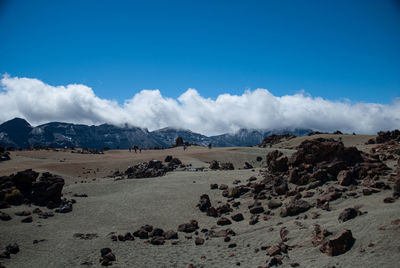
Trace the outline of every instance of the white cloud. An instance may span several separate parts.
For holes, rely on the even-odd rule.
[[[400,128],[400,99],[389,105],[374,103],[358,103],[331,101],[318,97],[312,97],[303,93],[278,97],[274,96],[266,89],[247,90],[241,95],[222,94],[215,99],[204,98],[194,89],[189,89],[177,99],[163,97],[159,90],[143,90],[127,100],[121,106],[117,102],[98,98],[90,87],[78,84],[72,84],[65,86],[51,86],[36,79],[12,77],[6,75],[1,79],[0,102],[0,123],[16,117],[26,118],[33,125],[54,121],[90,124],[98,124],[107,123],[119,125],[126,123],[136,126],[144,127],[152,130],[169,126],[189,129],[205,134],[217,134],[234,131],[240,128],[261,128],[268,129],[291,128],[310,128],[322,131],[330,131],[339,130],[347,132],[368,133],[375,133],[380,130]]]

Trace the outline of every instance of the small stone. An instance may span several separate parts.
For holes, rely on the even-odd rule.
[[[226,225],[230,225],[232,223],[228,218],[222,217],[218,219],[217,224],[218,225],[222,226]]]
[[[205,241],[203,238],[197,237],[195,239],[195,245],[203,245]]]
[[[388,197],[384,199],[383,202],[386,203],[394,203],[395,201],[395,199],[391,197]]]
[[[10,253],[11,254],[16,254],[20,251],[19,246],[17,243],[13,243],[15,244],[10,244],[6,246],[6,251]]]
[[[22,223],[31,223],[33,220],[32,216],[29,216],[21,220]]]
[[[2,212],[0,212],[0,220],[4,221],[8,221],[12,219],[10,215],[6,213]]]
[[[238,222],[239,221],[245,220],[244,219],[243,214],[241,213],[237,213],[239,214],[236,214],[231,217],[233,220]]]
[[[253,214],[259,214],[264,212],[264,208],[261,206],[255,206],[257,207],[253,207],[250,209],[250,213]]]

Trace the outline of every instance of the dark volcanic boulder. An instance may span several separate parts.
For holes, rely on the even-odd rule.
[[[216,170],[220,168],[218,161],[214,160],[210,163],[210,164],[209,168],[213,170]]]
[[[234,170],[234,167],[232,163],[228,162],[224,163],[221,163],[220,169],[223,170]]]
[[[288,169],[288,158],[281,152],[277,150],[273,150],[275,151],[269,153],[266,157],[267,166],[270,171],[274,173],[277,172],[286,172]]]
[[[348,170],[341,170],[337,176],[337,178],[338,184],[344,186],[348,186],[353,184],[357,184],[357,182],[354,177],[353,172],[352,172]]]
[[[185,223],[178,226],[178,231],[183,232],[190,233],[195,231],[199,228],[198,223],[196,220],[192,219],[189,223]]]
[[[339,221],[344,222],[354,218],[360,215],[361,215],[361,213],[358,209],[354,208],[347,208],[342,212],[341,213],[338,218]]]
[[[389,131],[385,131],[387,132],[381,131],[377,133],[378,135],[376,138],[376,143],[381,144],[379,143],[384,143],[392,140],[396,141],[400,141],[400,130],[396,129],[397,130]]]
[[[292,200],[285,204],[284,208],[281,209],[280,215],[283,217],[290,216],[294,216],[304,212],[310,209],[312,207],[311,206],[307,201],[300,199],[292,199]]]
[[[128,179],[133,178],[146,178],[164,176],[167,171],[171,170],[176,166],[170,162],[169,163],[169,167],[165,167],[162,163],[161,161],[155,160],[149,160],[151,161],[147,162],[140,163],[132,167],[130,167],[125,171],[125,175],[127,175]]]
[[[217,220],[217,225],[224,226],[224,225],[228,225],[232,223],[228,218],[222,217]]]
[[[168,240],[173,239],[178,239],[178,233],[172,230],[164,232],[164,238]]]
[[[40,205],[47,205],[47,203],[51,201],[58,205],[61,201],[61,195],[62,189],[64,185],[64,179],[59,176],[51,174],[47,172],[43,173],[39,180],[32,183],[31,201],[35,204]]]
[[[343,254],[349,250],[350,250],[353,245],[355,241],[354,236],[353,238],[352,233],[350,230],[346,230],[342,232],[337,236],[333,238],[328,240],[328,241],[321,245],[320,250],[329,256],[335,256]]]
[[[252,169],[253,167],[250,163],[246,162],[245,161],[243,168],[244,169]]]
[[[182,164],[181,160],[177,158],[173,158],[169,161],[168,166],[170,167],[174,167],[174,168]]]
[[[30,193],[32,189],[32,185],[36,180],[39,175],[39,173],[32,170],[33,169],[29,169],[24,171],[19,172],[11,177],[11,179],[15,186],[20,190],[23,195],[28,196],[29,196]]]
[[[310,164],[314,164],[322,162],[333,162],[338,160],[343,161],[349,165],[354,165],[355,163],[359,163],[363,161],[361,154],[355,147],[344,147],[343,143],[332,139],[317,138],[317,139],[303,141],[298,148],[297,152],[293,154],[290,160],[290,164],[295,166],[299,165],[303,163]]]
[[[211,204],[209,196],[206,194],[202,194],[204,195],[201,195],[199,203],[197,206],[199,207],[200,211],[204,212],[208,212],[207,211],[211,206]]]

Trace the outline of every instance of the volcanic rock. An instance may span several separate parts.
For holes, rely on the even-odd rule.
[[[203,245],[205,241],[203,238],[197,237],[195,239],[195,245]]]
[[[271,209],[275,209],[282,206],[282,202],[278,200],[270,200],[268,203],[268,208]]]
[[[266,156],[267,166],[270,171],[274,173],[277,172],[284,172],[288,170],[288,158],[281,152],[277,150],[275,150],[271,152]]]
[[[10,215],[6,213],[2,212],[0,212],[0,220],[4,221],[8,221],[12,219]]]
[[[228,218],[222,217],[217,220],[217,225],[223,226],[226,225],[230,225],[232,223]]]
[[[241,213],[237,213],[239,214],[236,214],[231,217],[232,219],[233,220],[238,222],[239,221],[245,220],[244,219],[243,214]]]
[[[165,239],[169,240],[174,239],[178,239],[178,233],[174,231],[170,230],[171,231],[166,231],[164,234]]]
[[[209,196],[207,194],[203,194],[202,196],[201,194],[200,200],[197,206],[199,207],[200,211],[205,212],[211,207],[211,204]]]
[[[342,212],[341,212],[338,218],[339,221],[344,222],[352,219],[360,215],[361,215],[361,213],[358,209],[354,208],[347,208]]]
[[[352,184],[356,184],[357,183],[353,176],[352,172],[348,170],[341,170],[337,176],[337,178],[338,184],[344,186],[348,186]]]
[[[264,212],[264,208],[261,206],[254,206],[256,207],[252,207],[250,210],[250,213],[253,214],[259,214]]]
[[[178,230],[179,232],[183,232],[190,233],[196,231],[198,228],[199,230],[198,222],[196,220],[192,219],[189,223],[185,223],[178,226]]]
[[[280,214],[282,217],[289,216],[294,216],[304,212],[311,208],[311,206],[307,201],[300,199],[292,199],[292,200],[285,204],[284,208],[282,208]]]
[[[354,236],[353,238],[352,233],[350,230],[346,230],[342,232],[337,236],[329,240],[320,246],[320,250],[329,256],[335,256],[343,254],[349,250],[350,250],[353,245],[355,241]]]

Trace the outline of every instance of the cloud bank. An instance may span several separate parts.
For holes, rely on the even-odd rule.
[[[127,124],[146,128],[153,130],[169,126],[188,129],[204,134],[217,134],[236,131],[240,128],[271,129],[292,128],[309,128],[321,131],[329,131],[340,130],[345,132],[368,133],[373,134],[380,130],[387,130],[400,128],[400,99],[389,105],[374,103],[356,103],[327,100],[319,97],[313,97],[303,93],[278,97],[273,95],[266,89],[247,90],[241,95],[221,94],[216,99],[204,98],[194,89],[189,89],[176,99],[164,97],[159,90],[143,90],[136,94],[121,105],[114,101],[97,97],[91,88],[80,84],[72,84],[64,86],[51,86],[37,79],[12,77],[4,75],[0,82],[0,105],[1,109],[0,118],[1,123],[16,117],[24,118],[34,125],[55,121],[89,124],[96,124],[108,123],[116,125]]]

